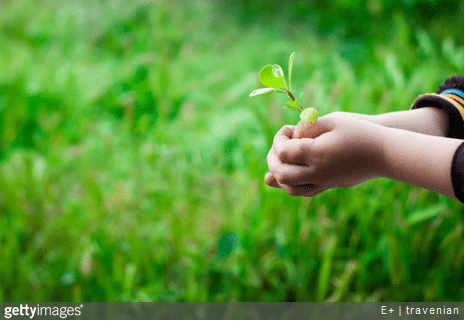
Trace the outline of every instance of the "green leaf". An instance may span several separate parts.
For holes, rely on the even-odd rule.
[[[288,101],[286,102],[288,106],[284,106],[284,108],[286,108],[298,111],[300,112],[298,102],[299,101],[295,100],[293,101]]]
[[[289,60],[288,71],[288,75],[289,89],[291,92],[291,78],[292,70],[295,54],[295,52],[293,52],[290,57]]]
[[[262,68],[259,75],[260,80],[265,86],[277,89],[286,89],[286,85],[282,68],[278,65],[274,64],[276,65],[267,65]]]
[[[293,101],[287,101],[286,103],[290,106],[298,108],[298,103],[297,99]]]
[[[255,90],[250,93],[249,97],[253,97],[254,96],[263,94],[276,91],[276,89],[272,88],[262,88]]]

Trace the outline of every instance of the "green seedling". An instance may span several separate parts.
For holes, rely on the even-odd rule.
[[[292,68],[295,55],[294,51],[289,58],[288,75],[288,84],[287,86],[283,70],[280,65],[275,64],[271,65],[267,65],[262,68],[259,74],[260,81],[267,88],[262,88],[255,90],[250,93],[250,97],[272,92],[279,92],[288,96],[291,100],[287,102],[286,108],[299,111],[301,120],[309,124],[315,122],[318,118],[318,113],[317,109],[310,107],[303,109],[301,103],[301,99],[297,99],[293,93],[291,87],[291,80]]]

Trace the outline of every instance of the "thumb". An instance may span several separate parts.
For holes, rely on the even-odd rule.
[[[322,123],[319,118],[318,120],[311,124],[309,124],[303,121],[300,121],[294,129],[293,138],[314,138],[322,134],[327,131],[328,131],[323,125],[322,127]]]

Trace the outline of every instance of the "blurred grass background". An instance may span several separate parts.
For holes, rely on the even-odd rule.
[[[267,170],[266,156],[275,133],[282,125],[298,123],[298,113],[282,109],[284,96],[274,95],[248,98],[249,92],[260,87],[258,73],[263,64],[278,63],[286,70],[289,54],[296,52],[292,86],[296,92],[303,90],[307,105],[318,106],[323,114],[338,110],[372,114],[408,109],[418,94],[435,91],[446,77],[463,73],[463,1],[417,0],[321,1],[244,1],[229,2],[191,1],[104,1],[0,0],[0,247],[0,301],[463,301],[464,283],[463,204],[428,191],[386,179],[372,180],[353,188],[330,190],[312,199],[291,197],[284,192],[267,187],[262,180]]]

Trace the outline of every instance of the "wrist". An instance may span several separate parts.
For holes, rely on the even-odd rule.
[[[455,198],[453,191],[451,177],[451,166],[454,153],[463,140],[427,135],[406,130],[386,127],[381,136],[383,151],[382,161],[384,170],[380,171],[382,177],[385,177],[430,190],[449,197]]]
[[[386,148],[386,142],[390,134],[390,128],[384,126],[377,122],[381,120],[380,117],[373,115],[371,121],[373,121],[375,130],[374,133],[375,134],[374,138],[376,141],[376,145],[374,149],[373,149],[376,161],[375,174],[376,177],[387,177],[389,176],[387,160],[386,153],[387,153]]]
[[[382,177],[386,177],[385,142],[389,134],[387,128],[367,120],[361,121],[364,125],[358,129],[358,131],[356,139],[360,141],[362,145],[360,150],[356,151],[359,153],[359,158],[366,166],[364,169],[367,179],[372,179]]]

